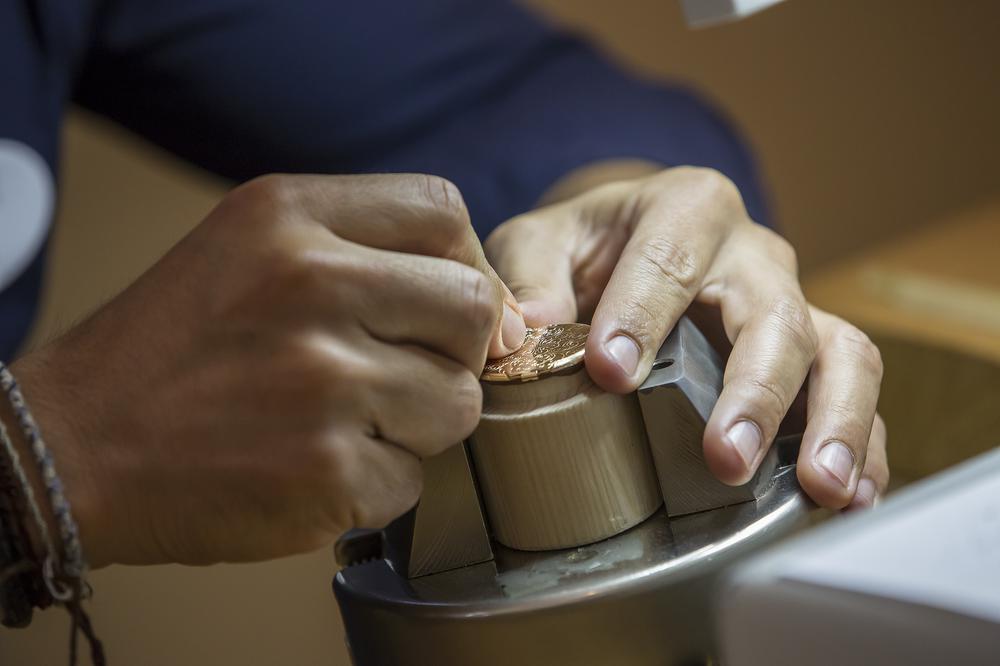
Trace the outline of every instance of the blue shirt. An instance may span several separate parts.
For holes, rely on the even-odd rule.
[[[764,220],[763,200],[748,153],[720,116],[689,92],[673,86],[639,80],[609,62],[581,40],[551,26],[507,0],[115,0],[9,0],[0,4],[0,138],[26,145],[43,158],[50,179],[57,171],[60,123],[71,102],[105,116],[190,161],[238,182],[266,172],[427,172],[447,177],[460,187],[481,237],[507,218],[531,208],[547,187],[575,167],[606,158],[644,158],[668,165],[691,164],[715,167],[738,183],[754,220]],[[44,243],[19,275],[8,279],[0,296],[0,359],[10,360],[35,314],[45,257]],[[0,205],[0,243],[12,221]]]

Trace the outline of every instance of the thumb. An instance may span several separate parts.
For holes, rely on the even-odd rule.
[[[526,218],[513,219],[487,240],[485,250],[494,268],[519,305],[526,324],[535,328],[555,323],[575,322],[577,318],[577,305],[572,276],[572,265],[567,243],[547,232],[546,221]]]
[[[480,271],[492,280],[501,306],[501,312],[487,350],[487,358],[499,358],[517,351],[523,344],[526,334],[526,322],[518,301],[487,259],[484,250],[471,226],[469,226],[464,245],[457,254],[457,259]]]
[[[522,308],[515,297],[507,286],[498,276],[495,270],[484,259],[481,270],[494,279],[496,285],[502,301],[502,312],[498,328],[494,334],[487,351],[487,358],[499,358],[512,353],[521,347],[526,335],[526,320]]]

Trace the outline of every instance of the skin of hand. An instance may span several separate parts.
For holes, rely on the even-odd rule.
[[[681,315],[688,313],[728,356],[723,389],[704,432],[704,452],[709,469],[723,482],[736,485],[748,481],[762,459],[790,410],[804,409],[806,423],[797,469],[800,485],[821,506],[838,509],[872,507],[888,484],[885,425],[875,411],[883,372],[880,354],[868,337],[852,325],[807,303],[798,282],[796,253],[783,238],[750,220],[735,184],[714,170],[688,167],[651,171],[649,163],[632,162],[593,167],[557,185],[548,199],[558,201],[509,220],[496,229],[484,244],[488,259],[517,298],[528,326],[582,320],[592,322],[584,358],[590,375],[605,391],[632,392],[647,376],[660,345]]]
[[[501,356],[522,345],[525,329],[516,302],[486,262],[457,188],[431,175],[388,176],[267,176],[238,187],[191,233],[133,285],[67,334],[12,365],[58,464],[91,565],[175,562],[193,564],[266,559],[327,546],[349,527],[380,527],[415,505],[421,489],[420,459],[440,452],[470,434],[480,418],[481,394],[478,378],[487,356]]]

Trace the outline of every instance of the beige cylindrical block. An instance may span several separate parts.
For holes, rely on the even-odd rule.
[[[484,383],[484,408],[479,426],[469,440],[483,498],[494,536],[501,544],[521,550],[546,550],[580,546],[613,536],[643,521],[660,506],[662,499],[636,396],[606,393],[592,383],[584,368],[570,375],[557,375],[530,382],[494,384]]]

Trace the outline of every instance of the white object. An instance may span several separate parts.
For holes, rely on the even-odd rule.
[[[706,27],[723,23],[735,21],[773,6],[783,0],[682,0],[682,5],[688,25],[692,27]]]
[[[738,568],[720,596],[719,621],[723,663],[733,666],[797,663],[819,666],[847,664],[923,665],[953,663],[965,666],[1000,663],[1000,450],[995,450],[898,493],[874,511],[838,520],[768,552]]]
[[[4,289],[24,271],[40,249],[48,233],[54,200],[54,188],[52,175],[47,164],[35,150],[21,142],[0,138],[0,290]]]

